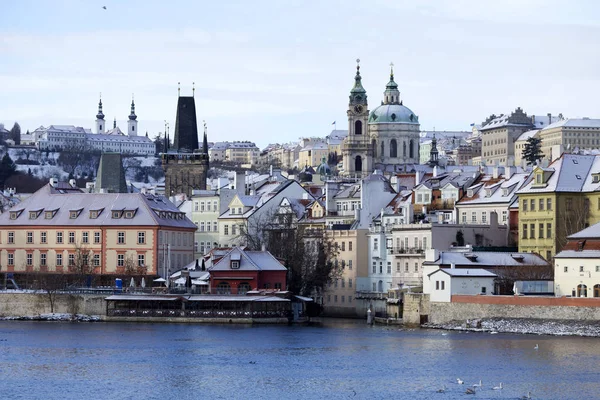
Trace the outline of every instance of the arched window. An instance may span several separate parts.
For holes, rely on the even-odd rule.
[[[216,286],[217,294],[231,294],[231,287],[229,283],[227,282],[221,282]]]
[[[595,284],[593,288],[593,297],[600,297],[600,284]]]
[[[372,140],[372,145],[373,157],[377,157],[377,144],[375,139]]]
[[[409,145],[409,154],[410,152],[409,156],[410,158],[414,158],[414,152],[413,139],[411,139]]]
[[[383,157],[385,156],[384,146],[384,143],[382,140],[381,145],[381,150],[380,154],[382,158]]]
[[[579,284],[577,287],[577,297],[587,297],[587,286],[583,284]]]
[[[403,141],[403,157],[406,157],[407,153],[407,146],[405,141]]]
[[[250,284],[246,282],[243,282],[238,285],[238,289],[237,294],[241,295],[245,295],[247,292],[251,290]]]
[[[378,282],[378,292],[383,292],[383,282],[384,281],[380,280]]]
[[[390,143],[390,157],[397,157],[397,143],[395,139],[392,139]]]
[[[357,135],[361,135],[362,133],[362,121],[358,120],[356,121],[355,122],[355,134]]]
[[[355,171],[358,172],[362,172],[362,160],[361,156],[356,156],[355,163]]]

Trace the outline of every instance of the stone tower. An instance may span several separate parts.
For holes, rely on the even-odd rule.
[[[205,128],[203,148],[199,150],[195,103],[194,96],[179,96],[178,101],[173,147],[166,152],[162,154],[162,164],[165,174],[165,195],[170,196],[182,193],[190,197],[193,189],[206,190],[206,182],[209,165],[207,134]]]
[[[350,92],[348,109],[347,113],[349,126],[348,131],[348,135],[344,140],[342,147],[344,175],[360,177],[367,175],[372,169],[372,152],[370,145],[368,130],[368,118],[369,114],[366,91],[363,87],[361,80],[359,60],[357,60],[357,67],[354,86]]]
[[[128,193],[128,190],[125,177],[125,172],[122,161],[122,157],[120,153],[110,152],[112,153],[103,153],[101,156],[99,165],[96,176],[96,181],[94,189],[94,193]]]
[[[130,114],[128,117],[128,135],[131,136],[137,136],[137,116],[135,113],[135,107],[134,100],[132,97],[131,110]]]
[[[104,116],[102,109],[102,105],[101,96],[99,101],[98,108],[98,112],[96,116],[96,133],[100,134],[104,134],[106,129],[105,124]]]

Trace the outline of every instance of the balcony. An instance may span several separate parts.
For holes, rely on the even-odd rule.
[[[395,247],[393,248],[388,248],[388,254],[392,255],[401,256],[409,256],[420,255],[424,254],[425,249],[415,247],[409,248],[399,247],[401,248]]]
[[[357,291],[355,294],[355,299],[376,299],[387,300],[388,294],[387,292],[383,292],[363,291]]]

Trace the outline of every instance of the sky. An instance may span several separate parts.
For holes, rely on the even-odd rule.
[[[124,131],[134,94],[139,132],[147,132],[151,138],[164,131],[166,120],[174,132],[179,81],[182,95],[191,95],[194,83],[199,128],[206,121],[209,141],[253,141],[262,149],[270,143],[287,143],[303,137],[326,137],[334,127],[347,130],[346,112],[358,57],[371,110],[381,103],[392,61],[403,104],[419,116],[422,130],[470,130],[470,123],[479,123],[492,114],[508,113],[518,107],[530,114],[599,118],[598,95],[600,91],[600,1],[518,0],[489,1],[473,0],[371,0],[367,1],[329,0],[152,1],[85,0],[43,1],[0,1],[0,120],[9,130],[16,120],[24,131],[50,125],[75,125],[94,129],[100,92],[108,125],[115,119]]]

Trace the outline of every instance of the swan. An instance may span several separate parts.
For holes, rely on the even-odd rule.
[[[474,394],[476,393],[474,389],[470,388],[467,388],[465,392],[465,394]]]
[[[521,399],[524,400],[528,400],[532,399],[531,394],[531,392],[528,392],[527,395],[522,396]]]
[[[472,387],[480,387],[482,386],[482,382],[481,379],[477,385],[477,383],[472,385]]]
[[[464,384],[464,381],[459,378],[456,379],[456,380],[458,384]]]
[[[502,390],[503,388],[501,381],[499,385],[500,386],[496,386],[491,389],[495,390]]]
[[[535,347],[533,348],[536,350],[540,349],[539,348],[538,344],[536,343]]]

